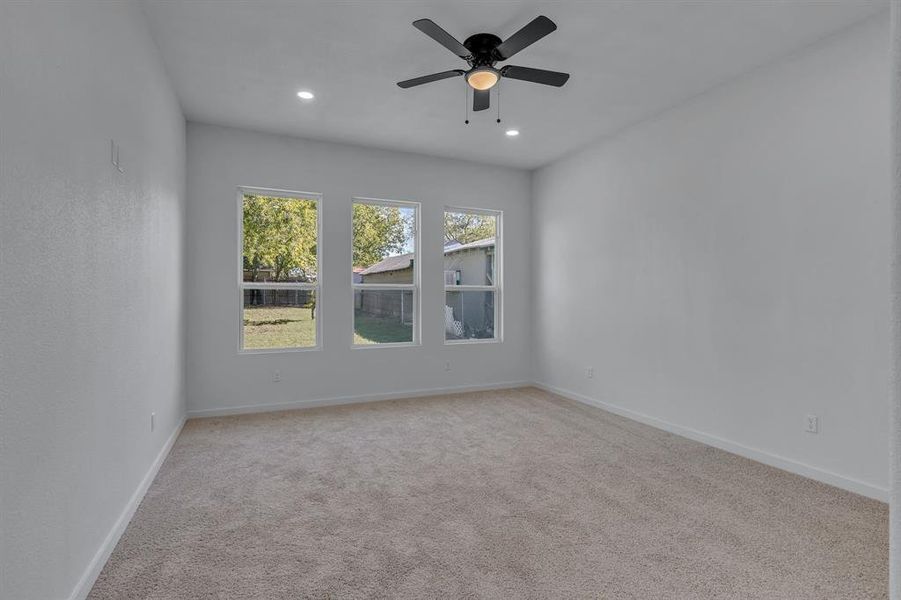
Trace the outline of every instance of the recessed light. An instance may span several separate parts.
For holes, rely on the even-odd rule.
[[[518,136],[520,132],[516,129],[510,129],[506,131],[506,135],[509,137],[513,137]]]
[[[312,92],[308,91],[299,91],[297,94],[298,97],[303,100],[311,100],[314,98],[314,94]]]

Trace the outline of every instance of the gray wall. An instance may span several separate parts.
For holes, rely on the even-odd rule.
[[[482,248],[466,250],[445,254],[444,269],[449,271],[454,270],[460,270],[462,276],[460,285],[490,285],[487,279],[488,266],[487,259],[489,249],[494,254],[494,246],[488,248]]]
[[[406,269],[380,272],[366,275],[362,275],[362,283],[387,283],[408,284],[412,282],[413,274],[413,268],[411,267]]]
[[[533,181],[533,272],[542,274],[534,279],[534,363],[538,379],[544,384],[611,405],[752,456],[884,499],[888,481],[889,264],[888,39],[884,14],[790,58],[761,69],[536,172]],[[804,433],[807,413],[821,416],[820,434]]]
[[[366,397],[469,386],[484,386],[529,380],[530,308],[529,304],[530,178],[528,172],[430,157],[291,138],[208,125],[188,123],[187,296],[188,300],[187,377],[189,412],[201,414],[244,407],[248,410],[282,404],[298,405],[324,399]],[[255,186],[323,193],[322,298],[318,304],[323,330],[323,349],[318,351],[239,355],[237,351],[237,189],[238,185]],[[354,196],[421,201],[422,319],[422,347],[352,349],[351,203]],[[503,210],[505,222],[505,343],[464,346],[444,346],[443,211],[446,204]],[[273,382],[273,371],[279,370],[281,382]]]
[[[183,416],[183,226],[185,147],[184,121],[139,9],[133,2],[0,2],[0,282],[0,527],[0,598],[40,600],[68,598],[83,577],[88,585],[104,557],[95,557]],[[110,137],[119,141],[125,173],[119,173],[110,163]],[[150,412],[157,412],[156,431],[150,432]]]

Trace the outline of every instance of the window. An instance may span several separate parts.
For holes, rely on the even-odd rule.
[[[448,208],[445,212],[444,225],[445,339],[447,343],[500,340],[501,307],[501,261],[501,213],[489,210]]]
[[[354,347],[369,347],[389,345],[409,345],[419,343],[419,256],[418,251],[419,203],[357,198],[352,203],[352,266]]]
[[[317,303],[320,287],[320,263],[319,242],[321,227],[321,196],[317,194],[255,188],[239,188],[239,257],[238,272],[240,307],[239,352],[261,352],[319,348],[321,338],[320,313]]]

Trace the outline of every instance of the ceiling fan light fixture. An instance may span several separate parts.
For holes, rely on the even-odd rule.
[[[569,78],[568,73],[512,65],[496,66],[498,62],[507,60],[557,29],[556,25],[546,16],[540,15],[505,40],[492,33],[478,33],[471,35],[462,43],[430,19],[419,19],[413,22],[414,27],[467,63],[468,69],[453,69],[401,81],[396,84],[401,88],[406,89],[447,79],[463,76],[467,86],[473,89],[472,93],[467,92],[467,100],[472,97],[472,112],[480,112],[490,108],[492,94],[490,90],[498,85],[502,77],[557,87],[563,86]],[[501,123],[499,110],[497,124]],[[500,95],[494,95],[499,103]],[[470,123],[467,117],[464,123]]]
[[[466,81],[473,89],[482,91],[491,89],[499,81],[499,72],[493,68],[487,67],[482,67],[471,70],[466,76]]]

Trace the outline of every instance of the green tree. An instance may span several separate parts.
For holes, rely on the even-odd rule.
[[[252,281],[258,281],[263,270],[272,271],[271,281],[313,281],[317,276],[317,210],[315,201],[297,198],[284,198],[265,196],[245,195],[243,205],[243,243],[244,269],[250,273]]]
[[[413,224],[410,217],[405,217],[400,208],[394,207],[358,203],[353,205],[353,266],[367,267],[380,261],[392,253],[401,253],[404,249],[408,234],[412,230]]]
[[[466,244],[478,240],[495,237],[496,233],[496,220],[494,216],[455,212],[445,212],[445,242],[451,242],[455,241],[461,244]]]

